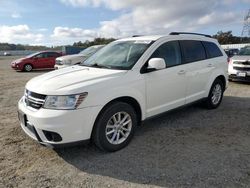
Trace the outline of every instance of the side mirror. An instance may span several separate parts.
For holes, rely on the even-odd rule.
[[[147,70],[150,72],[155,70],[159,70],[164,69],[166,68],[166,64],[164,59],[162,58],[153,58],[149,60]]]

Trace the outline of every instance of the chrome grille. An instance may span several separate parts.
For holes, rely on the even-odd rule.
[[[45,101],[46,95],[44,95],[32,92],[28,90],[25,90],[25,101],[26,105],[31,107],[35,109],[40,109],[43,105]]]
[[[234,61],[233,64],[246,65],[250,65],[250,61]]]
[[[243,71],[250,71],[250,67],[238,67],[234,66],[233,68],[236,70]]]

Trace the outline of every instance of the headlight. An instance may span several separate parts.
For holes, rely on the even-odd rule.
[[[43,106],[43,108],[52,109],[65,110],[69,110],[76,109],[82,102],[87,96],[88,94],[86,91],[85,93],[73,95],[57,96],[47,96],[45,102]]]
[[[70,65],[72,62],[72,60],[66,60],[65,63],[66,65]]]

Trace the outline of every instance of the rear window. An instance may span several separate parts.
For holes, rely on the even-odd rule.
[[[205,48],[207,53],[207,57],[209,58],[213,58],[216,57],[223,56],[222,52],[221,51],[215,43],[205,41],[203,42],[202,42]]]
[[[205,50],[201,42],[200,41],[190,40],[183,40],[185,41],[180,41],[182,52],[183,50],[184,60],[185,58],[185,63],[188,63],[202,60],[206,59],[206,55]]]

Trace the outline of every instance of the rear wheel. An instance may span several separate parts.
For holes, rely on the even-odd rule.
[[[25,70],[23,71],[30,72],[33,68],[31,64],[25,64],[23,69]]]
[[[130,142],[132,138],[134,133],[134,129],[137,124],[137,120],[135,111],[133,107],[126,103],[121,102],[117,102],[110,105],[102,111],[95,125],[92,136],[93,140],[97,147],[98,147],[102,150],[107,151],[116,151],[121,149],[126,146]]]
[[[216,79],[212,85],[208,96],[206,99],[206,107],[209,109],[213,109],[217,108],[220,104],[222,100],[223,96],[224,88],[225,87],[223,83],[220,79]]]

